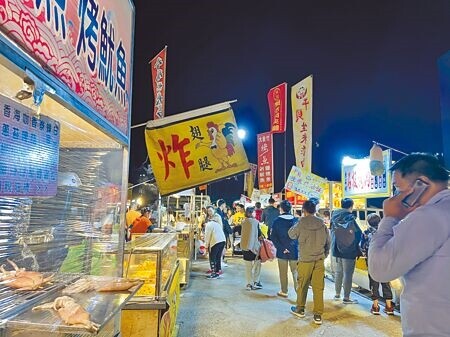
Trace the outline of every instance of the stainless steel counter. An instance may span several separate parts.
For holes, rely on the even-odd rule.
[[[91,291],[86,293],[75,294],[69,295],[89,313],[91,321],[99,325],[99,331],[117,314],[118,314],[126,302],[132,297],[139,287],[132,292],[128,292],[100,293],[95,291]],[[33,311],[30,309],[7,321],[6,326],[7,330],[24,330],[45,331],[50,332],[75,334],[85,336],[96,335],[96,333],[90,332],[84,328],[65,324],[61,319],[55,310],[43,310]],[[58,297],[62,296],[62,289],[45,298],[41,303],[51,302]],[[99,277],[89,276],[97,281],[105,282],[115,279],[110,277]]]

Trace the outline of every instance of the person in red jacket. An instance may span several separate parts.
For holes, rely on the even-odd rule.
[[[260,202],[256,202],[255,205],[255,219],[259,221],[260,223],[262,220],[262,215],[263,211],[261,207],[261,203]]]

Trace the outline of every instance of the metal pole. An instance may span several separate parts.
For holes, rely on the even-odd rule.
[[[286,183],[286,131],[285,129],[284,136],[284,173],[283,171],[284,175],[283,187],[284,195],[286,195],[286,191],[284,187]],[[282,200],[283,198],[284,200],[283,196],[282,194]]]
[[[396,152],[404,155],[408,155],[408,154],[395,148],[389,146],[375,141],[372,141],[374,145],[382,146],[386,148]]]
[[[158,228],[161,228],[161,210],[162,202],[161,195],[159,192],[158,197],[158,209],[159,207],[158,212]]]

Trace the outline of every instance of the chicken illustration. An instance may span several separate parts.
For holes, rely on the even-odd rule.
[[[219,162],[221,166],[214,171],[217,173],[232,167],[236,167],[238,163],[232,163],[231,158],[235,153],[234,132],[237,127],[233,124],[228,122],[224,124],[222,128],[217,124],[211,121],[206,124],[209,137],[209,142],[202,141],[196,144],[196,148],[201,146],[205,146],[209,147],[212,155]]]

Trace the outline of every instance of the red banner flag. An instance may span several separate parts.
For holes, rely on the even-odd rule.
[[[285,132],[286,128],[286,122],[287,90],[287,83],[283,83],[269,90],[268,95],[267,95],[270,113],[271,119],[271,133],[281,133]]]
[[[150,61],[152,76],[153,89],[154,93],[154,120],[164,117],[165,113],[165,94],[166,72],[166,64],[167,50],[167,46],[166,46]]]
[[[273,193],[273,150],[272,133],[266,132],[267,133],[257,134],[257,142],[258,150],[257,148],[258,158],[258,179],[259,189],[264,193]]]

